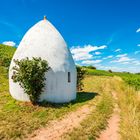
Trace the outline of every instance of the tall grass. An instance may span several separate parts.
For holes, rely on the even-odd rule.
[[[113,90],[115,90],[118,94],[118,103],[121,110],[121,114],[120,129],[121,139],[124,140],[140,140],[140,96],[139,92],[134,89],[133,87],[126,85],[126,83],[119,78],[117,78],[115,77],[112,82],[112,86]]]

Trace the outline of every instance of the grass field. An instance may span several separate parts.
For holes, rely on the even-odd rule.
[[[87,69],[87,74],[89,75],[104,76],[109,76],[113,77],[114,76],[118,76],[122,78],[125,82],[131,86],[133,86],[136,90],[140,90],[140,74],[136,74],[124,72],[111,72],[103,70],[98,70],[88,69],[87,67],[86,71]]]

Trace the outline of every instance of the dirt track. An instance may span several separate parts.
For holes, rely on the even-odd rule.
[[[107,129],[102,132],[100,136],[97,140],[119,140],[120,138],[118,131],[119,129],[119,125],[120,117],[119,113],[120,111],[118,106],[116,102],[115,104],[114,111],[111,118],[108,120],[108,125]],[[115,95],[118,93],[114,92],[112,94],[115,100],[117,100],[117,96]]]
[[[51,122],[46,128],[43,128],[36,131],[32,134],[33,135],[29,137],[28,140],[57,140],[61,139],[62,135],[73,130],[73,128],[75,128],[79,126],[81,121],[82,121],[89,115],[93,108],[93,106],[91,107],[88,106],[90,105],[84,105],[84,106],[77,110],[78,111],[72,112],[66,115],[63,119]]]

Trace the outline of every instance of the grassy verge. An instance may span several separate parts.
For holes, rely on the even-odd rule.
[[[117,76],[112,83],[113,90],[115,90],[118,94],[118,103],[121,110],[121,114],[120,129],[121,139],[124,140],[140,140],[140,95],[138,91],[134,91],[136,90],[134,88],[127,85],[119,78]]]
[[[32,133],[32,132],[40,127],[47,125],[49,121],[59,118],[63,117],[67,112],[73,111],[77,109],[81,106],[85,104],[94,102],[94,98],[97,94],[98,93],[94,93],[89,90],[85,88],[83,93],[78,93],[77,95],[77,99],[74,101],[70,103],[66,104],[51,104],[47,103],[43,104],[40,106],[32,106],[31,104],[17,101],[13,99],[10,95],[8,91],[9,90],[8,86],[8,82],[6,70],[4,67],[0,67],[0,116],[0,139],[4,139],[8,140],[9,139],[15,139],[20,138],[20,139],[24,138],[27,134]],[[96,84],[95,87],[93,88],[96,88]]]
[[[113,109],[113,102],[112,95],[110,93],[110,87],[109,80],[103,77],[98,77],[98,81],[94,75],[91,80],[89,77],[91,83],[92,82],[95,83],[94,81],[96,81],[98,84],[98,88],[96,88],[96,89],[100,95],[100,97],[96,103],[96,107],[90,115],[82,122],[78,128],[76,128],[71,132],[66,134],[63,138],[64,139],[78,140],[76,139],[78,138],[80,140],[87,139],[91,139],[93,140],[97,138],[102,130],[107,126],[107,121],[112,113]],[[94,84],[93,85],[94,87]]]

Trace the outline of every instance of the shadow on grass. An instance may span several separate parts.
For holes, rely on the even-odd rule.
[[[79,92],[78,91],[76,100],[74,100],[68,103],[51,103],[44,101],[38,104],[39,106],[48,107],[60,108],[63,107],[70,107],[70,105],[78,104],[79,103],[83,103],[92,99],[95,98],[96,95],[97,97],[98,93],[90,92]]]

